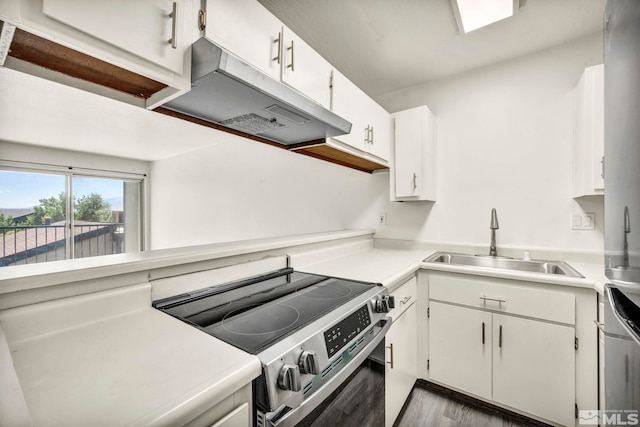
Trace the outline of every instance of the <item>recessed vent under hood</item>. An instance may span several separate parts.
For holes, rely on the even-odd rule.
[[[278,130],[286,125],[277,122],[276,119],[268,119],[253,113],[250,113],[222,121],[220,124],[224,126],[254,135],[258,135],[269,131]]]
[[[200,38],[192,47],[192,87],[191,91],[168,102],[162,107],[184,114],[286,145],[318,140],[349,133],[352,124],[279,81],[275,80],[225,51],[205,38]]]

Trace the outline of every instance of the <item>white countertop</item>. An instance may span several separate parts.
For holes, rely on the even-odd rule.
[[[602,294],[607,279],[604,275],[604,267],[599,264],[577,263],[571,262],[571,266],[584,276],[584,278],[575,278],[566,276],[497,269],[444,264],[428,263],[421,261],[431,255],[436,251],[423,249],[391,249],[374,247],[373,243],[360,242],[355,244],[345,245],[345,250],[332,252],[328,251],[320,256],[313,257],[301,256],[299,262],[297,257],[291,257],[294,268],[311,273],[330,275],[358,280],[377,282],[389,287],[391,291],[408,277],[420,269],[424,269],[518,280],[593,289]]]
[[[210,244],[204,245],[147,251],[42,263],[7,267],[0,269],[0,294],[83,280],[94,280],[101,277],[144,271],[160,268],[245,254],[292,247],[321,242],[367,236],[373,236],[375,230],[345,230],[339,231],[287,236]]]
[[[312,273],[340,277],[349,279],[380,283],[391,288],[408,275],[412,275],[419,268],[421,260],[430,255],[432,251],[416,250],[379,249],[373,247],[373,240],[366,242],[360,242],[344,246],[344,250],[327,250],[322,254],[315,254],[311,257],[305,254],[291,257],[292,266],[297,270]]]
[[[150,284],[77,297],[82,301],[58,301],[3,311],[0,316],[0,321],[9,343],[13,363],[33,425],[96,426],[181,425],[215,405],[261,374],[261,366],[258,358],[241,351],[157,310],[150,307]],[[0,365],[5,366],[9,355],[1,354]],[[67,319],[52,315],[56,313],[68,313]],[[9,414],[3,414],[0,419],[12,419]],[[53,324],[46,324],[50,317]]]
[[[0,409],[13,408],[13,413],[0,414],[0,425],[7,420],[23,420],[23,425],[79,425],[173,425],[182,423],[205,411],[261,374],[259,358],[241,351],[151,307],[151,284],[144,283],[0,311],[0,392]],[[165,266],[224,256],[346,238],[339,243],[310,250],[293,250],[290,264],[299,271],[381,283],[393,290],[421,268],[587,288],[601,292],[605,279],[602,265],[570,263],[585,279],[532,273],[426,263],[422,262],[434,250],[376,247],[373,240],[366,237],[371,231],[348,231],[252,241],[243,247],[242,242],[208,246],[200,254],[195,247],[150,254],[132,254],[122,265],[110,259],[107,263],[90,259],[63,269],[45,264],[37,265],[37,280],[48,271],[57,276],[54,281],[70,278],[122,274],[122,269],[134,271],[159,265]],[[26,286],[29,277],[25,270],[11,275],[14,280],[6,281],[19,290]],[[12,404],[23,400],[29,412],[22,406]]]

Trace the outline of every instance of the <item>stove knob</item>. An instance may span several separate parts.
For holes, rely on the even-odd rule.
[[[319,373],[319,369],[317,355],[314,351],[303,351],[299,359],[298,363],[301,374],[311,374],[315,375]]]
[[[288,390],[296,392],[301,390],[301,377],[299,367],[296,365],[291,365],[285,364],[281,369],[278,379],[278,386],[284,390]]]
[[[379,313],[388,313],[391,309],[395,308],[395,300],[394,296],[389,296],[385,295],[378,298],[375,303],[375,311]]]

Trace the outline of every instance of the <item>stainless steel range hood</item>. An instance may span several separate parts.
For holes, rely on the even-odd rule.
[[[286,145],[316,140],[349,133],[352,124],[284,84],[266,75],[250,65],[233,56],[205,38],[201,38],[192,45],[192,90],[163,105],[165,108],[210,122]]]

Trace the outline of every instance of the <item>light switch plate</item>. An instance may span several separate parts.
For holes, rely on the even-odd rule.
[[[380,213],[378,219],[378,224],[381,225],[385,225],[386,223],[386,213]]]
[[[595,230],[595,213],[572,213],[570,217],[570,226],[571,230]]]

